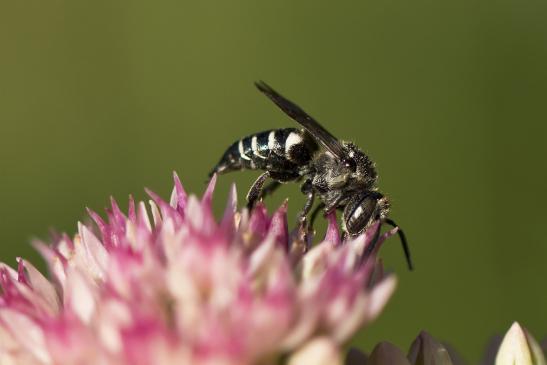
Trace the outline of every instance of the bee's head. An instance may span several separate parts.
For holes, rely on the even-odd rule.
[[[344,149],[346,150],[346,158],[343,162],[349,172],[348,179],[348,183],[352,183],[361,186],[363,186],[368,189],[372,188],[375,184],[377,179],[377,175],[374,164],[368,156],[359,149],[356,145],[351,142],[343,142]]]
[[[389,212],[390,206],[389,200],[379,192],[375,191],[368,191],[361,194],[352,196],[344,209],[343,218],[345,229],[350,235],[354,236],[360,234],[368,228],[374,221],[386,219]]]
[[[398,228],[397,232],[400,238],[409,269],[412,270],[413,266],[407,241],[405,235],[401,229],[393,220],[388,217],[390,206],[389,200],[384,195],[377,191],[369,191],[352,197],[348,202],[344,209],[342,222],[344,229],[350,236],[354,237],[366,231],[376,220]],[[367,248],[368,252],[372,252],[379,236],[380,231],[378,231],[376,237]]]

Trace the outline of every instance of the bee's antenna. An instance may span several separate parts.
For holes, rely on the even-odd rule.
[[[397,232],[401,241],[404,252],[408,266],[409,270],[413,270],[413,266],[410,253],[409,247],[407,242],[406,237],[403,231],[392,219],[387,218],[383,220],[388,224],[395,228],[399,228]]]

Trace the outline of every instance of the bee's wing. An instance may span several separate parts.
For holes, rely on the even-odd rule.
[[[275,104],[289,116],[300,124],[331,153],[341,160],[345,160],[346,154],[342,145],[338,139],[336,138],[316,121],[299,107],[279,94],[263,81],[255,82],[256,87],[275,103]]]

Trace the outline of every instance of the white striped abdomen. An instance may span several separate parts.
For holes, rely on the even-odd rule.
[[[219,162],[211,173],[222,173],[244,169],[257,169],[270,171],[274,177],[278,173],[284,174],[289,181],[300,176],[301,167],[307,165],[311,160],[318,147],[314,140],[302,130],[291,128],[285,129],[269,130],[245,137],[234,143],[228,148]]]

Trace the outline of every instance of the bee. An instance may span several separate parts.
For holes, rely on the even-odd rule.
[[[274,192],[282,183],[295,182],[302,182],[301,190],[306,196],[305,204],[299,215],[299,220],[304,223],[317,197],[320,203],[311,215],[311,227],[316,216],[322,208],[326,215],[335,210],[342,210],[342,231],[351,237],[361,234],[377,220],[397,228],[396,222],[388,218],[390,206],[389,200],[376,187],[378,177],[374,162],[353,143],[338,140],[314,119],[298,106],[281,95],[261,80],[254,85],[285,113],[303,128],[288,128],[268,130],[247,136],[233,143],[225,152],[216,166],[210,171],[210,176],[245,169],[264,171],[252,185],[247,195],[247,205],[249,209],[265,196]],[[409,269],[413,269],[407,242],[403,230],[398,231]],[[373,250],[375,244],[371,244],[367,251]],[[265,186],[267,179],[273,180]]]

